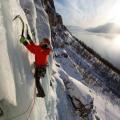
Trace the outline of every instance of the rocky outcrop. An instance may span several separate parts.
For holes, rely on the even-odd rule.
[[[57,13],[54,5],[54,1],[52,0],[42,0],[43,5],[49,17],[50,26],[53,27],[51,26],[55,26],[59,24],[60,25],[64,24],[63,23],[61,15]]]
[[[56,13],[56,20],[57,24],[58,24],[62,25],[63,23],[61,15],[58,13]]]
[[[92,102],[87,105],[84,105],[79,99],[69,96],[70,100],[71,98],[72,105],[73,105],[76,112],[77,113],[78,113],[81,118],[85,119],[90,118],[88,119],[92,119],[92,115],[91,112],[93,109],[93,101],[90,101]]]

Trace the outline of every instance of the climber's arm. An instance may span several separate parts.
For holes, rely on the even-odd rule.
[[[35,52],[35,45],[32,40],[32,43],[30,40],[30,43],[27,42],[24,36],[21,36],[20,40],[20,44],[21,42],[30,52],[34,54]]]
[[[30,44],[35,46],[35,45],[29,34],[28,30],[28,26],[26,26],[27,28],[27,40],[28,40]]]
[[[31,45],[33,42],[27,30],[27,39],[30,43]]]

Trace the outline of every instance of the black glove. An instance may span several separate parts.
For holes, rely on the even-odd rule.
[[[27,32],[27,39],[28,41],[32,41],[32,40],[29,34]]]
[[[26,27],[27,37],[27,39],[30,43],[32,40],[30,36],[28,31],[28,27],[26,23]]]

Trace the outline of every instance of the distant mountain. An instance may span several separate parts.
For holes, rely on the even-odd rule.
[[[108,23],[94,28],[85,29],[90,32],[101,33],[120,33],[120,26],[116,25],[118,24],[112,23]]]
[[[78,31],[84,31],[84,29],[83,29],[79,26],[66,26],[68,29]]]
[[[77,34],[81,33],[88,34],[89,33],[90,35],[90,32],[84,29],[79,26],[66,26],[70,32],[71,31],[73,33],[79,33]]]

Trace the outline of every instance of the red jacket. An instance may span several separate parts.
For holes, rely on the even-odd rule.
[[[47,65],[48,63],[48,57],[50,53],[51,49],[50,48],[44,49],[39,46],[40,45],[35,45],[32,41],[30,44],[25,45],[28,50],[35,55],[35,64],[40,66],[43,65]]]

